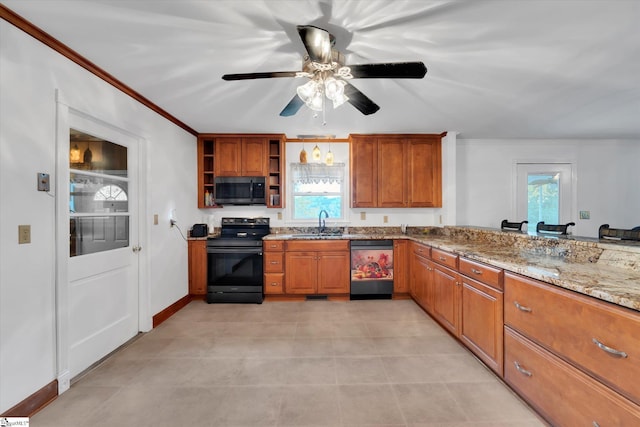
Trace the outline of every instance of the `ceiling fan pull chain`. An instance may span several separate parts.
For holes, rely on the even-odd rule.
[[[326,98],[327,97],[323,96],[322,107],[322,112],[323,120],[322,125],[325,126],[326,126],[325,110],[325,106],[326,102],[325,100]]]

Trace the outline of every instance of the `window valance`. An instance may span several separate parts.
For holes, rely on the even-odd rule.
[[[334,183],[342,184],[344,180],[345,170],[345,163],[335,163],[331,166],[321,163],[290,163],[292,178],[295,183],[305,184]]]

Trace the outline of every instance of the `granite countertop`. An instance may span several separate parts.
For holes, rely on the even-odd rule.
[[[391,229],[374,232],[367,230],[344,234],[326,235],[314,235],[310,233],[286,233],[270,234],[264,240],[317,239],[409,239],[532,278],[625,307],[640,311],[640,245],[632,243],[628,244],[608,243],[592,239],[545,238],[518,233],[505,233],[498,230],[467,227],[448,227],[440,228],[432,227],[412,229],[407,235]]]

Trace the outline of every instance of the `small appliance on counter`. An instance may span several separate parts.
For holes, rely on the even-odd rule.
[[[207,237],[208,235],[208,225],[206,224],[194,224],[191,230],[191,232],[190,236],[193,237],[197,238],[202,237]]]

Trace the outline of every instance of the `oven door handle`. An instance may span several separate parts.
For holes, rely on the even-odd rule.
[[[207,253],[210,254],[238,253],[263,255],[262,248],[252,248],[230,247],[207,247]]]

